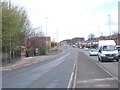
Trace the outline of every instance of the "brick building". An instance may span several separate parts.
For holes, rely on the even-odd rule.
[[[97,38],[93,38],[92,40],[88,39],[89,40],[85,41],[85,45],[87,45],[88,46],[92,44],[90,43],[94,44],[98,44],[96,43],[100,40],[110,40],[110,39],[115,41],[117,45],[120,45],[120,34],[114,34],[110,36],[101,36]]]
[[[29,38],[27,41],[27,46],[28,48],[32,46],[33,46],[33,44],[39,45],[45,43],[46,43],[50,46],[48,47],[51,47],[51,38],[50,37],[46,37],[42,36],[43,37],[36,36],[35,37]]]
[[[86,40],[82,37],[77,37],[75,38],[74,38],[71,40],[73,44],[77,43],[81,43],[85,41]]]
[[[115,40],[116,44],[119,45],[120,45],[120,34],[114,34],[111,36],[106,36],[105,39],[106,40],[112,39],[110,40]]]

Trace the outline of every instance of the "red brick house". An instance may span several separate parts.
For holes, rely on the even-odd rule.
[[[27,40],[27,48],[28,48],[34,45],[35,44],[39,44],[39,45],[43,43],[46,43],[47,42],[50,48],[51,46],[51,38],[50,37],[46,37],[42,36],[43,37],[36,36],[34,37],[32,37]]]
[[[120,45],[120,34],[114,34],[111,36],[106,36],[105,39],[106,40],[110,39],[115,40],[115,41],[117,45]]]

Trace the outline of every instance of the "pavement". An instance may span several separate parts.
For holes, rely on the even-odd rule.
[[[50,49],[47,55],[38,56],[28,57],[22,58],[18,60],[17,61],[12,63],[8,63],[8,65],[2,66],[0,68],[1,71],[10,71],[21,67],[26,66],[37,63],[41,61],[47,60],[48,58],[52,58],[62,53],[62,50],[58,49],[58,50],[55,48],[51,49]]]

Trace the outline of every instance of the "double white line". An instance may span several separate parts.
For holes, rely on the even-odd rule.
[[[77,61],[78,53],[77,53],[74,64],[72,72],[70,78],[67,89],[74,88],[75,88],[76,77],[77,71]]]

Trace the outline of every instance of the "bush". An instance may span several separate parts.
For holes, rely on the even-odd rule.
[[[49,45],[45,43],[44,42],[40,48],[40,55],[45,55],[46,53],[46,47],[49,52]]]
[[[52,48],[58,45],[57,44],[56,42],[55,42],[51,42],[51,48]]]

